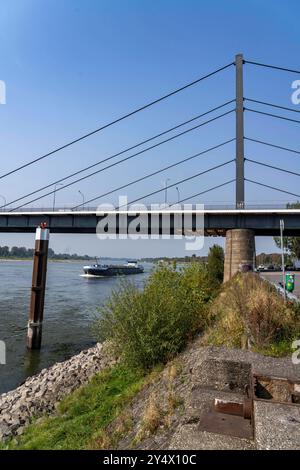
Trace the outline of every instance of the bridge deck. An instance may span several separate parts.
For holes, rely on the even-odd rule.
[[[186,228],[186,223],[182,223],[191,217],[193,230],[201,226],[201,217],[204,217],[204,230],[205,236],[219,235],[224,237],[226,230],[240,228],[253,229],[257,235],[268,235],[273,236],[279,234],[280,219],[284,220],[285,228],[284,235],[300,236],[300,209],[282,209],[278,210],[264,209],[226,210],[222,209],[206,210],[171,210],[165,209],[154,211],[149,210],[133,211],[108,211],[104,213],[95,211],[72,211],[68,210],[50,211],[36,211],[31,210],[19,212],[0,212],[0,232],[34,232],[39,223],[46,222],[52,233],[95,233],[98,225],[98,233],[105,233],[105,223],[115,218],[115,229],[111,228],[112,233],[126,232],[130,224],[135,224],[143,218],[144,223],[140,233],[176,233],[188,233],[183,229],[178,228],[178,219]],[[204,231],[198,230],[198,235]],[[169,219],[169,224],[164,223]]]

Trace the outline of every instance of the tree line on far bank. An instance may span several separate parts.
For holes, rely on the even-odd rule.
[[[30,248],[14,246],[10,248],[7,246],[0,246],[0,258],[32,258],[34,253],[34,249]],[[55,253],[53,249],[49,248],[48,251],[48,259],[73,260],[83,260],[81,259],[87,260],[94,259],[87,255],[82,255],[63,253]]]

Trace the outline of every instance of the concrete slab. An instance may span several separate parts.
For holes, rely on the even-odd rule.
[[[300,450],[300,406],[270,402],[254,401],[254,410],[255,420],[254,424],[255,430],[255,441],[258,449],[273,450]]]
[[[255,449],[255,443],[249,440],[202,431],[199,431],[199,424],[187,424],[179,427],[177,431],[172,438],[172,439],[168,448],[174,450],[213,450],[217,449],[222,450],[248,450]]]
[[[300,449],[300,405],[287,403],[281,404],[274,401],[254,401],[254,434],[253,439],[243,439],[231,436],[205,431],[199,426],[202,417],[211,409],[214,399],[226,400],[242,404],[244,398],[245,388],[252,374],[290,378],[299,380],[300,374],[300,367],[292,363],[291,358],[278,359],[259,355],[249,351],[233,350],[213,347],[205,351],[205,356],[193,369],[194,378],[196,382],[191,393],[186,411],[185,423],[179,428],[173,437],[171,444],[174,449],[178,446],[182,449],[194,448],[201,449]]]

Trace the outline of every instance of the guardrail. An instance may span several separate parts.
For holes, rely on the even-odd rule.
[[[67,204],[62,206],[56,206],[54,210],[53,207],[49,207],[45,206],[41,207],[29,207],[25,206],[22,208],[18,208],[17,212],[58,212],[75,211],[73,212],[88,211],[94,212],[100,210],[100,206],[84,206],[73,209],[73,204]],[[259,205],[249,204],[245,204],[244,210],[293,210],[296,208],[289,207],[285,204],[263,204]],[[235,210],[236,208],[235,204],[203,204],[205,210]],[[10,213],[15,211],[14,207],[8,206],[4,208],[0,208],[0,212],[6,212]],[[176,209],[176,203],[169,204],[169,206],[166,206],[162,203],[152,203],[155,204],[159,204],[161,208],[163,207]],[[191,204],[191,209],[196,209],[196,204]],[[149,204],[144,206],[150,210],[152,206]],[[180,204],[181,208],[184,205]]]
[[[264,282],[265,281],[272,285],[276,288],[277,293],[283,297],[284,297],[284,288],[277,283],[269,280],[269,279],[264,278]],[[291,301],[296,303],[300,303],[300,299],[295,295],[291,293],[286,290],[286,298]]]

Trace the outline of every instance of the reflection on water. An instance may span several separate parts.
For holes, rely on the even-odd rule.
[[[0,393],[14,388],[30,376],[58,361],[62,361],[86,347],[92,345],[95,341],[91,328],[95,315],[97,307],[101,305],[109,295],[112,289],[117,287],[120,282],[120,278],[81,278],[83,262],[48,262],[47,284],[45,304],[42,347],[41,351],[26,351],[26,328],[28,317],[32,269],[32,261],[0,261],[0,339],[6,342],[6,365],[0,365]],[[137,286],[142,286],[152,267],[150,264],[144,263],[145,273],[129,277]]]

